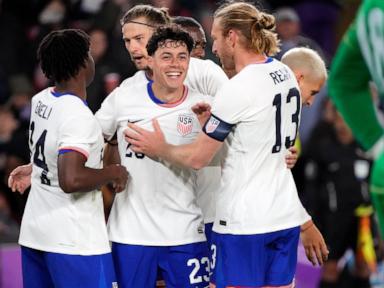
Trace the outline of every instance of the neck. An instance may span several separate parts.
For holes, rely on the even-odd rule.
[[[153,91],[156,97],[160,100],[165,103],[173,103],[179,101],[183,96],[184,91],[184,87],[183,85],[179,87],[174,89],[167,87],[161,86],[155,81],[152,86]]]
[[[56,83],[55,87],[55,91],[61,93],[70,93],[75,95],[85,101],[87,97],[86,91],[86,87],[85,83],[84,83],[71,79],[69,80],[64,82]]]
[[[267,60],[267,56],[264,54],[258,54],[254,52],[243,49],[240,49],[234,53],[234,55],[235,69],[237,73],[239,72],[245,67],[251,64],[262,63],[263,63]]]
[[[148,79],[153,80],[153,71],[152,70],[148,68],[149,69],[146,69],[144,70],[145,74]]]

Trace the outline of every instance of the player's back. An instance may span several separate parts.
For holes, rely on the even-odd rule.
[[[106,229],[104,221],[102,199],[100,191],[67,194],[59,187],[58,172],[58,160],[59,154],[68,150],[77,151],[87,158],[86,166],[93,168],[100,168],[103,145],[101,130],[91,111],[79,97],[66,93],[62,94],[55,92],[51,87],[34,96],[32,100],[29,143],[31,152],[31,161],[33,165],[31,183],[31,189],[24,214],[20,237],[20,244],[29,247],[45,251],[69,254],[77,254],[86,255],[104,253],[109,251]]]
[[[217,213],[214,230],[221,233],[248,234],[266,233],[292,227],[303,223],[301,207],[292,175],[285,163],[285,156],[289,147],[293,145],[298,129],[301,106],[301,100],[297,82],[293,73],[288,67],[276,60],[269,59],[266,63],[249,65],[233,78],[219,91],[214,103],[212,114],[218,118],[231,124],[236,124],[226,139],[225,146],[222,181],[216,207]],[[211,123],[212,127],[208,124],[206,130],[214,129],[215,123]],[[223,96],[227,101],[223,102],[217,98]]]

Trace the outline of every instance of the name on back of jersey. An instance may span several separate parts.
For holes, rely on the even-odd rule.
[[[44,119],[48,119],[50,116],[52,111],[52,107],[50,107],[39,100],[37,104],[34,113],[35,111],[35,114]]]
[[[276,70],[276,71],[269,73],[269,74],[273,80],[275,85],[285,81],[291,79],[291,75],[288,70],[288,69],[284,67],[284,68]]]

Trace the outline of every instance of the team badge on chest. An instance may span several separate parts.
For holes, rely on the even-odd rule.
[[[185,136],[191,133],[193,128],[193,116],[185,114],[182,114],[178,116],[177,127],[177,131],[183,136]]]

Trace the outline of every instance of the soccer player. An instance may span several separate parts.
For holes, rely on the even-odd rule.
[[[139,70],[134,76],[125,80],[120,86],[125,87],[139,83],[147,83],[154,78],[148,63],[148,54],[146,46],[156,27],[170,23],[171,19],[165,10],[147,5],[137,5],[126,12],[121,21],[123,37],[127,50],[136,66]],[[192,57],[190,61],[187,76],[185,83],[189,88],[194,89],[205,95],[214,96],[218,90],[228,79],[220,67],[210,60],[203,60]],[[217,162],[216,167],[212,165],[203,170],[198,172],[196,190],[198,205],[203,209],[204,221],[207,224],[205,229],[208,240],[214,218],[214,190],[217,189],[220,173]],[[120,163],[115,159],[119,159],[117,148],[117,139],[108,139],[106,158],[113,159],[110,163]],[[104,110],[107,105],[103,105],[98,114],[105,114]],[[119,89],[113,92],[106,99],[117,93],[121,93]]]
[[[207,43],[206,35],[202,26],[198,21],[191,17],[182,16],[172,17],[172,22],[179,25],[190,34],[194,41],[194,45],[193,49],[191,53],[191,57],[199,58],[200,59],[204,59],[205,57],[205,50]]]
[[[205,233],[207,238],[208,246],[211,247],[211,236],[214,218],[215,216],[215,199],[216,191],[219,190],[221,174],[220,157],[220,153],[218,153],[209,165],[197,171],[198,176],[196,181],[197,185],[197,197],[198,205],[202,208],[205,225]],[[194,48],[191,53],[191,57],[204,58],[205,56],[205,52],[206,36],[201,24],[191,17],[177,16],[172,19],[173,22],[179,25],[191,35],[195,43]],[[296,150],[291,148],[290,153],[287,154],[286,159],[287,166],[291,168],[295,165],[297,158]],[[204,43],[204,45],[199,45],[203,48],[196,47],[196,43]],[[291,58],[295,59],[300,57],[301,53],[298,55]],[[225,71],[227,75],[228,76],[227,70]]]
[[[266,56],[277,52],[277,37],[272,31],[274,24],[273,16],[258,11],[253,5],[245,3],[224,4],[215,12],[212,30],[213,50],[219,57],[224,68],[235,69],[239,73],[221,88],[214,99],[211,116],[196,140],[190,144],[178,146],[166,143],[157,121],[153,120],[154,132],[150,132],[133,124],[127,124],[133,131],[126,129],[125,135],[134,152],[140,153],[179,165],[198,169],[208,164],[225,141],[226,154],[223,162],[222,183],[217,200],[213,240],[215,244],[212,257],[213,274],[211,281],[219,287],[239,286],[256,287],[290,287],[296,267],[297,245],[301,227],[302,231],[313,230],[314,226],[299,200],[291,172],[286,168],[283,160],[286,150],[293,144],[296,137],[299,123],[301,106],[299,87],[291,70],[278,61]],[[324,244],[319,241],[320,245],[316,246],[317,258],[322,262],[328,252]]]
[[[193,39],[177,25],[158,27],[147,44],[148,56],[147,60],[152,72],[153,81],[121,86],[105,100],[96,116],[107,139],[111,138],[117,130],[118,147],[122,163],[130,172],[131,179],[126,192],[116,195],[109,220],[109,233],[118,281],[121,287],[154,287],[157,271],[161,272],[167,287],[206,287],[209,282],[209,261],[201,209],[197,206],[194,189],[196,176],[193,170],[179,167],[147,157],[143,154],[133,152],[124,140],[123,132],[126,128],[127,123],[134,122],[143,127],[150,127],[152,118],[156,117],[164,130],[165,136],[173,144],[190,143],[201,130],[200,122],[190,108],[198,102],[211,100],[208,96],[204,96],[183,84],[188,71],[190,52],[193,47]]]
[[[294,73],[296,79],[298,83],[301,96],[302,104],[306,106],[311,106],[314,100],[314,96],[318,93],[324,84],[327,78],[327,72],[324,60],[320,56],[315,50],[309,48],[303,47],[299,47],[288,50],[282,57],[281,62],[288,66]]]
[[[101,129],[86,103],[86,88],[94,77],[94,63],[89,51],[89,36],[80,30],[61,30],[51,32],[42,41],[38,49],[38,56],[42,70],[48,79],[54,81],[55,85],[40,92],[32,98],[32,110],[29,141],[31,153],[31,189],[22,220],[19,243],[22,247],[23,287],[115,287],[116,283],[106,226],[104,221],[102,195],[98,189],[101,185],[112,182],[117,192],[124,191],[128,175],[126,169],[119,165],[113,165],[100,169],[103,144]]]
[[[352,130],[356,139],[373,158],[374,162],[371,173],[370,184],[371,197],[378,217],[381,235],[384,235],[384,136],[382,124],[378,120],[375,101],[371,95],[368,83],[372,80],[378,89],[380,114],[384,109],[384,78],[383,74],[384,60],[384,52],[382,28],[384,24],[384,2],[379,0],[365,0],[361,5],[355,20],[345,35],[339,47],[332,64],[329,82],[329,94],[334,103]]]

